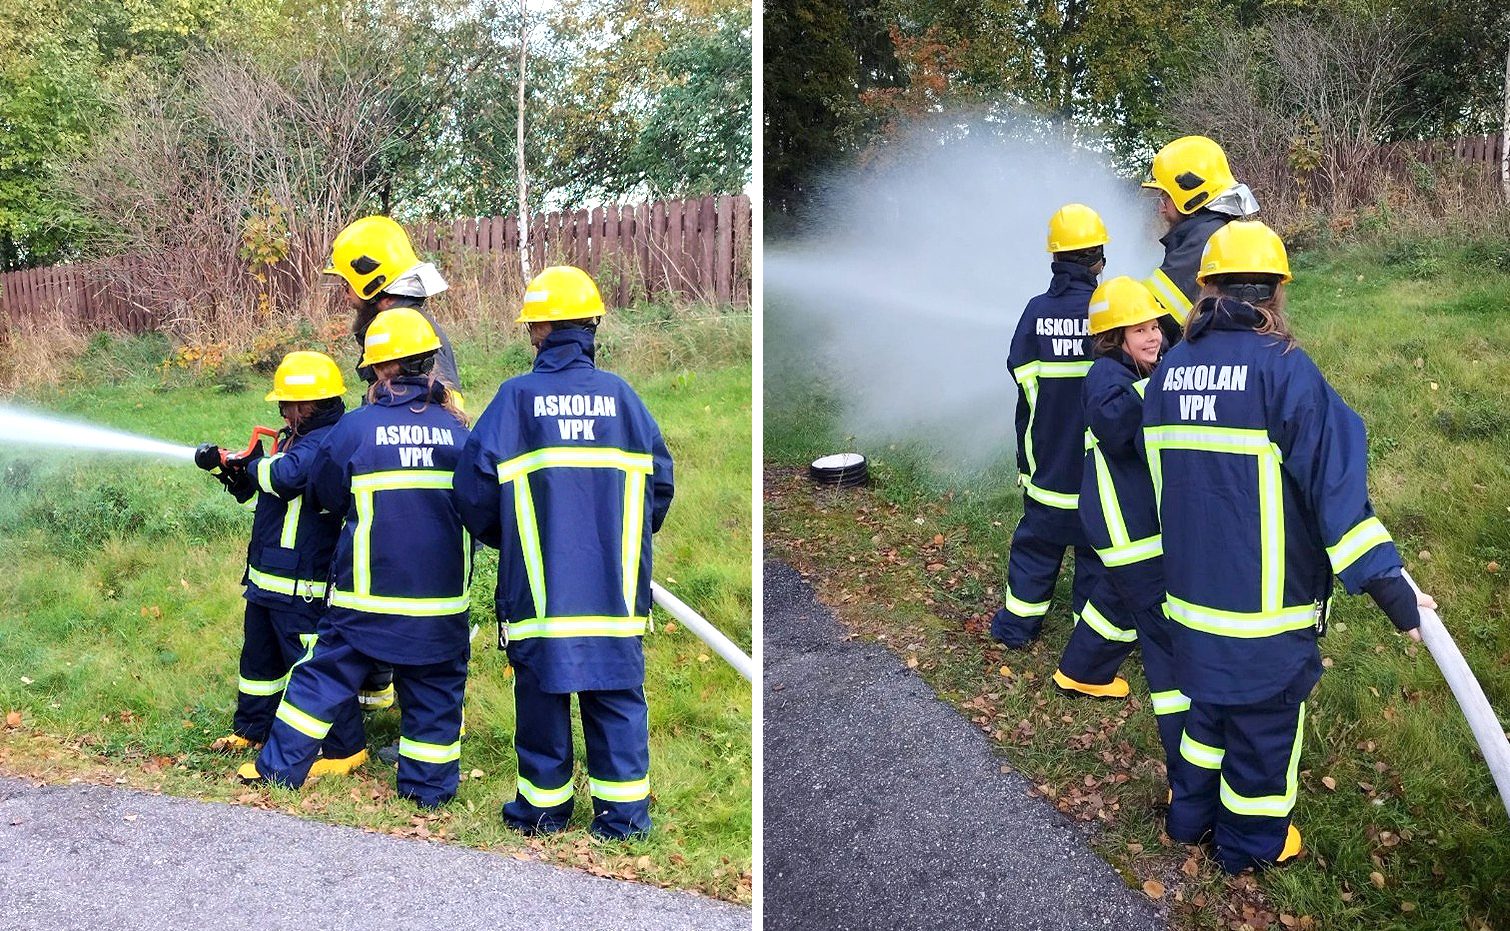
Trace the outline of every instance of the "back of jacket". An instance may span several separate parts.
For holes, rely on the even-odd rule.
[[[1082,382],[1091,364],[1088,331],[1088,308],[1097,278],[1085,267],[1074,263],[1054,262],[1050,290],[1030,300],[1020,319],[1009,351],[1008,366],[1020,389],[1016,411],[1017,457],[1027,496],[1048,507],[1069,511],[1077,507],[1084,453],[1083,436]]]
[[[1085,454],[1079,506],[1079,514],[1088,539],[1109,572],[1111,582],[1132,610],[1143,610],[1160,604],[1164,598],[1162,548],[1154,489],[1143,451],[1143,394],[1149,379],[1139,377],[1128,354],[1118,350],[1095,360],[1084,382]]]
[[[346,414],[334,428],[316,456],[310,487],[311,503],[345,518],[332,561],[328,619],[359,650],[386,662],[416,664],[438,662],[464,655],[468,649],[471,555],[471,541],[451,500],[452,476],[469,431],[437,402],[440,393],[430,394],[424,376],[394,380],[391,392],[379,387],[374,402]]]
[[[657,424],[634,391],[618,376],[598,370],[593,363],[593,333],[580,328],[550,333],[539,349],[532,372],[505,382],[476,425],[457,474],[455,494],[459,511],[478,540],[500,550],[496,606],[511,661],[530,668],[549,692],[635,688],[644,682],[642,642],[651,608],[652,534],[663,520],[673,495],[672,462]]]
[[[286,438],[282,447],[273,454],[256,459],[248,468],[259,489],[247,557],[245,597],[248,601],[299,615],[311,621],[310,630],[325,608],[330,562],[340,528],[340,517],[306,506],[305,494],[315,455],[336,421],[332,416],[330,422]]]
[[[1184,325],[1200,291],[1196,276],[1206,244],[1212,234],[1235,218],[1230,215],[1202,208],[1179,220],[1160,240],[1165,247],[1164,262],[1144,281],[1166,315],[1159,320],[1168,344],[1172,345],[1182,338]]]
[[[1253,330],[1261,320],[1252,306],[1227,299],[1202,303],[1185,341],[1169,351],[1147,388],[1144,435],[1161,518],[1167,591],[1166,613],[1177,623],[1175,646],[1183,691],[1200,700],[1233,705],[1261,701],[1288,689],[1306,693],[1320,673],[1316,631],[1336,573],[1350,593],[1401,566],[1394,544],[1369,503],[1366,480],[1367,448],[1363,422],[1332,389],[1306,353]]]

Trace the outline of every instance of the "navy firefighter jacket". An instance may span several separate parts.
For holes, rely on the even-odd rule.
[[[1143,396],[1148,380],[1139,374],[1131,357],[1120,348],[1095,359],[1084,381],[1085,449],[1079,513],[1088,540],[1108,569],[1112,584],[1133,611],[1159,606],[1165,596],[1159,521],[1153,486],[1143,448]]]
[[[1168,344],[1172,345],[1182,338],[1182,330],[1201,288],[1196,278],[1205,246],[1211,235],[1236,217],[1201,207],[1176,223],[1160,240],[1166,249],[1163,262],[1144,282],[1166,315],[1159,319]]]
[[[328,610],[324,621],[336,627],[355,648],[377,660],[402,664],[428,664],[467,655],[469,640],[471,542],[451,501],[452,475],[469,430],[440,404],[445,390],[441,382],[431,386],[425,376],[403,376],[377,388],[373,402],[347,413],[331,430],[314,461],[309,493],[312,504],[345,518],[332,561]]]
[[[1091,365],[1088,331],[1088,307],[1098,279],[1085,265],[1053,261],[1050,289],[1029,301],[1020,318],[1009,350],[1008,367],[1020,388],[1016,411],[1017,457],[1026,496],[1049,507],[1072,512],[1077,506],[1082,473],[1084,420],[1081,399],[1082,382]]]
[[[1367,446],[1363,421],[1334,391],[1305,351],[1254,331],[1262,319],[1251,305],[1226,298],[1203,301],[1184,341],[1168,351],[1147,388],[1144,420],[1147,455],[1159,501],[1167,590],[1166,612],[1174,623],[1174,646],[1181,690],[1194,699],[1219,704],[1249,704],[1281,695],[1297,701],[1312,688],[1321,671],[1317,639],[1335,573],[1354,595],[1381,578],[1398,575],[1402,564],[1394,543],[1370,505],[1366,479]]]
[[[547,693],[638,688],[644,682],[643,638],[651,609],[652,535],[661,526],[673,496],[672,461],[659,428],[639,397],[622,378],[595,368],[593,333],[582,328],[553,331],[541,344],[531,372],[506,380],[476,424],[456,474],[455,499],[467,526],[481,543],[500,549],[496,609],[510,661],[533,671]]]
[[[283,446],[275,453],[257,458],[248,464],[248,472],[258,491],[244,577],[246,600],[270,608],[295,614],[309,621],[310,631],[324,610],[330,561],[340,526],[339,518],[306,505],[305,492],[315,454],[341,414],[337,408],[315,414],[300,425],[301,433],[283,432]]]

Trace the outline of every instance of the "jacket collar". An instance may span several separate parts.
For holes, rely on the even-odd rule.
[[[344,400],[337,398],[337,404],[320,406],[304,420],[300,423],[298,431],[292,435],[296,437],[306,436],[316,430],[334,425],[345,412]]]
[[[540,344],[533,366],[533,372],[553,372],[576,367],[595,368],[595,333],[590,330],[573,328],[551,332]]]
[[[1098,280],[1096,275],[1086,266],[1071,262],[1054,261],[1050,263],[1053,276],[1047,293],[1056,296],[1071,291],[1094,291]]]
[[[1213,230],[1235,218],[1202,207],[1182,218],[1161,237],[1160,242],[1168,250],[1200,235],[1209,235]]]
[[[1097,358],[1103,357],[1112,359],[1120,364],[1130,372],[1136,380],[1147,377],[1148,373],[1140,371],[1135,361],[1122,347],[1118,346],[1104,353],[1100,354]]]
[[[1263,318],[1251,304],[1226,297],[1206,297],[1192,311],[1194,319],[1190,322],[1185,339],[1197,339],[1208,330],[1254,330],[1263,324]]]

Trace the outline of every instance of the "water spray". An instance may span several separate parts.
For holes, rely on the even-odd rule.
[[[0,404],[0,443],[59,448],[128,453],[164,458],[184,462],[193,462],[195,447],[171,443],[139,435],[36,413]]]

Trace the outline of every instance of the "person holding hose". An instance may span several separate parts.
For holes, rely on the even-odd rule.
[[[1102,218],[1088,206],[1070,203],[1050,217],[1048,241],[1053,276],[1048,291],[1030,300],[1018,323],[1009,351],[1008,366],[1020,389],[1016,410],[1017,460],[1024,493],[1022,517],[1014,531],[1009,550],[1005,604],[992,618],[991,636],[1010,647],[1025,647],[1038,637],[1049,607],[1066,549],[1073,548],[1076,556],[1071,608],[1077,622],[1115,627],[1089,599],[1103,568],[1087,541],[1077,512],[1084,457],[1083,381],[1091,363],[1087,344],[1089,304],[1105,262],[1104,247],[1109,240]],[[1099,697],[1120,697],[1128,694],[1125,679],[1100,686],[1060,676],[1055,683],[1068,692]]]
[[[1223,148],[1205,136],[1186,136],[1168,143],[1154,156],[1149,177],[1141,187],[1158,191],[1158,217],[1168,230],[1159,242],[1166,248],[1163,262],[1144,282],[1166,315],[1160,320],[1169,346],[1178,341],[1199,288],[1196,275],[1203,248],[1213,233],[1234,219],[1252,217],[1261,207],[1249,188],[1235,180]]]
[[[1363,421],[1335,392],[1291,333],[1285,311],[1285,283],[1292,279],[1280,237],[1258,221],[1234,221],[1212,234],[1201,260],[1202,297],[1188,321],[1185,340],[1168,352],[1148,385],[1144,408],[1145,442],[1161,520],[1165,580],[1178,688],[1190,701],[1179,750],[1188,766],[1175,770],[1166,830],[1175,841],[1194,844],[1210,834],[1220,863],[1230,873],[1285,861],[1301,852],[1302,836],[1292,822],[1307,697],[1323,672],[1317,640],[1325,631],[1334,574],[1351,594],[1367,592],[1398,629],[1419,640],[1420,606],[1436,607],[1404,578],[1400,554],[1370,503],[1366,481],[1367,443]]]
[[[652,536],[662,525],[673,497],[673,464],[657,423],[629,384],[595,365],[595,330],[606,308],[593,280],[579,268],[560,266],[545,269],[529,283],[520,315],[536,353],[532,371],[506,381],[479,420],[457,467],[454,495],[464,522],[480,542],[500,550],[496,602],[500,642],[513,666],[518,766],[517,796],[502,809],[505,823],[528,834],[566,829],[575,798],[570,696],[576,692],[581,713],[595,835],[616,840],[650,831],[649,731],[642,643],[651,611]]]
[[[294,668],[267,741],[258,758],[238,771],[244,782],[270,781],[298,788],[306,779],[319,742],[327,737],[341,708],[348,707],[376,663],[393,666],[401,713],[397,792],[428,809],[452,799],[458,787],[463,694],[468,665],[471,542],[451,501],[452,474],[468,435],[466,421],[433,369],[440,341],[426,319],[411,307],[382,311],[368,329],[362,365],[372,367],[375,378],[363,407],[346,414],[330,431],[312,464],[308,506],[344,518],[332,561],[328,607],[310,657]]]
[[[247,456],[231,454],[208,442],[196,450],[195,463],[213,472],[240,503],[257,497],[243,580],[246,608],[239,670],[237,704],[231,733],[212,742],[211,749],[227,753],[259,748],[265,743],[291,668],[307,656],[325,608],[326,581],[340,521],[304,504],[314,454],[344,411],[344,382],[334,361],[322,353],[296,350],[279,362],[267,400],[277,402],[285,423],[271,455],[263,455],[260,438]],[[353,703],[337,710],[314,765],[314,775],[348,772],[368,759],[359,708]]]
[[[425,307],[426,300],[448,289],[448,284],[432,263],[420,261],[404,228],[388,216],[376,215],[357,219],[342,230],[333,241],[330,261],[322,273],[342,279],[346,303],[354,312],[350,331],[361,353],[368,328],[380,311],[400,307],[412,308],[427,320],[440,342],[433,364],[438,380],[451,389],[450,395],[459,410],[466,410],[461,393],[462,386],[451,345],[445,333]],[[360,700],[365,711],[385,710],[393,704],[392,669],[379,663],[361,691]],[[355,370],[364,383],[371,385],[376,379],[371,366],[359,362]],[[380,751],[386,760],[391,750]]]
[[[1095,359],[1084,381],[1085,453],[1079,512],[1086,537],[1107,571],[1092,597],[1107,608],[1107,625],[1088,623],[1075,626],[1054,676],[1086,683],[1110,683],[1117,680],[1116,671],[1135,644],[1139,644],[1169,774],[1183,765],[1178,750],[1188,699],[1177,688],[1169,620],[1161,612],[1165,594],[1161,540],[1153,486],[1143,448],[1143,395],[1164,349],[1158,304],[1143,283],[1121,276],[1100,284],[1091,298],[1089,321]]]

